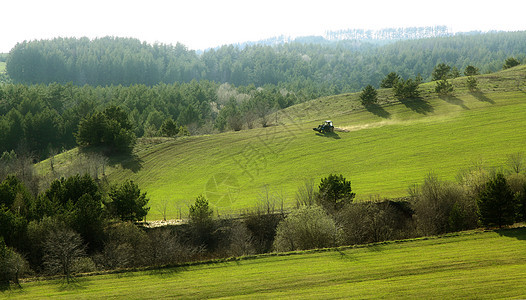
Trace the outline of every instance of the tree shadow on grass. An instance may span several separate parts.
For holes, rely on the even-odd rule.
[[[502,229],[494,230],[501,236],[510,237],[515,238],[519,240],[526,240],[526,227],[522,227],[520,228]]]
[[[441,95],[443,96],[439,96],[439,98],[451,104],[460,106],[461,107],[466,110],[469,110],[469,108],[465,105],[463,100],[452,95]]]
[[[149,271],[149,275],[151,276],[155,276],[163,278],[164,277],[169,276],[173,276],[183,272],[188,271],[189,267],[187,266],[178,266],[174,267],[162,267],[157,269],[153,269]]]
[[[87,277],[72,277],[74,278],[70,278],[70,282],[68,283],[65,278],[57,281],[60,283],[57,290],[61,292],[68,291],[79,291],[84,290],[88,288],[91,282],[90,281]]]
[[[142,169],[143,165],[143,160],[137,155],[133,153],[128,153],[124,154],[118,154],[120,155],[110,157],[109,160],[110,165],[119,165],[124,169],[130,170],[134,173],[136,173]]]
[[[398,100],[408,108],[416,112],[422,114],[426,115],[425,114],[433,112],[434,110],[433,106],[432,106],[426,101],[422,98],[408,98]]]
[[[391,116],[389,112],[387,111],[381,106],[377,104],[369,104],[365,106],[366,110],[370,112],[379,117],[388,119]]]
[[[135,154],[131,152],[116,153],[108,148],[99,146],[90,146],[86,147],[80,147],[79,152],[83,154],[96,160],[107,159],[107,163],[112,166],[119,165],[124,169],[128,169],[135,173],[141,170],[143,166],[143,161]],[[94,160],[93,163],[97,163]]]
[[[343,260],[347,260],[353,262],[358,260],[354,257],[350,255],[344,251],[338,249],[337,251],[339,252],[340,256],[341,259]]]
[[[326,137],[326,138],[341,139],[341,137],[335,132],[328,132],[324,133],[316,133],[317,136]]]
[[[482,102],[487,102],[493,104],[495,104],[495,102],[491,99],[484,95],[485,94],[480,91],[481,90],[477,90],[469,93],[477,99]]]

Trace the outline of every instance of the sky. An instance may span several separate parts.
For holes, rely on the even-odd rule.
[[[132,37],[150,43],[175,44],[179,42],[194,50],[247,41],[253,41],[281,35],[289,36],[322,35],[328,30],[351,29],[373,29],[445,25],[455,32],[501,30],[509,31],[526,30],[526,20],[524,16],[526,0],[479,1],[445,0],[436,1],[390,0],[366,0],[356,1],[326,0],[320,1],[254,0],[186,0],[182,1],[154,0],[143,1],[127,0],[1,0],[0,5],[0,53],[9,52],[17,43],[25,40],[50,39],[57,37],[85,37],[94,38],[107,36]]]

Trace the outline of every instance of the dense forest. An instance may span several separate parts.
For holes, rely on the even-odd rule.
[[[99,87],[52,84],[48,85],[22,85],[18,84],[0,85],[0,151],[15,150],[32,153],[38,158],[45,158],[51,153],[56,153],[76,146],[75,135],[82,120],[112,105],[120,107],[127,115],[136,136],[157,136],[164,122],[172,120],[192,133],[209,132],[216,130],[222,130],[230,128],[226,122],[230,121],[222,116],[230,109],[240,113],[244,110],[252,110],[263,115],[267,114],[272,110],[286,107],[296,102],[295,96],[291,94],[285,95],[280,91],[271,87],[264,89],[249,88],[237,89],[227,84],[220,85],[207,81],[193,81],[188,83],[166,85],[160,84],[150,87],[143,85]],[[237,120],[244,123],[256,122],[255,117],[251,120]],[[218,110],[226,105],[227,110]]]
[[[526,32],[501,32],[499,33],[475,34],[401,41],[381,46],[359,40],[347,40],[321,44],[296,42],[273,46],[255,45],[241,48],[230,45],[207,51],[200,55],[182,45],[148,44],[135,39],[108,37],[91,40],[87,38],[57,38],[52,40],[28,41],[17,44],[10,52],[6,67],[10,77],[15,83],[34,84],[64,83],[71,82],[77,85],[87,84],[97,86],[143,84],[150,86],[160,83],[189,82],[193,80],[205,80],[221,83],[228,83],[238,86],[254,85],[258,87],[270,84],[293,91],[308,89],[316,96],[357,91],[369,84],[377,87],[381,79],[393,70],[405,78],[423,74],[425,80],[437,63],[446,63],[461,70],[468,65],[475,65],[484,73],[499,70],[502,61],[510,56],[519,56],[526,52]]]

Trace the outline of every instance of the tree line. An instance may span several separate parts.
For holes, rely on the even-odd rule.
[[[523,41],[526,36],[526,32],[499,32],[401,41],[381,46],[357,40],[336,41],[322,44],[294,42],[273,46],[254,45],[241,48],[233,45],[228,45],[199,54],[181,45],[147,44],[136,39],[108,37],[91,40],[87,38],[57,38],[52,40],[26,41],[17,44],[10,52],[7,61],[7,71],[13,82],[28,84],[72,83],[76,85],[87,84],[97,86],[144,84],[150,87],[159,83],[189,82],[193,80],[204,80],[241,86],[253,85],[259,87],[269,84],[295,92],[305,90],[311,98],[334,94],[357,91],[369,84],[376,86],[388,72],[394,71],[405,78],[430,73],[436,64],[443,62],[462,70],[468,65],[478,65],[482,73],[493,72],[501,68],[495,63],[511,56],[518,56],[522,60],[526,51]]]
[[[34,194],[26,186],[27,180],[20,179],[20,170],[4,177],[0,185],[0,288],[9,288],[13,284],[20,286],[20,278],[29,275],[62,275],[67,283],[73,280],[76,273],[136,267],[175,265],[203,259],[221,258],[279,251],[289,251],[369,243],[441,234],[482,227],[498,228],[526,221],[526,179],[523,153],[515,153],[507,156],[508,169],[490,170],[478,166],[460,171],[456,181],[443,181],[431,173],[419,184],[411,186],[407,197],[396,199],[374,199],[357,202],[349,180],[341,174],[331,174],[317,182],[308,180],[296,190],[296,208],[284,210],[282,197],[267,189],[260,194],[254,209],[234,218],[219,218],[205,196],[199,195],[190,207],[187,223],[180,225],[149,228],[133,223],[144,219],[149,209],[147,197],[132,180],[110,186],[87,175],[75,175],[54,180],[44,192]]]
[[[15,150],[18,154],[33,153],[36,159],[42,159],[79,145],[97,145],[103,142],[117,150],[122,143],[132,145],[135,137],[167,136],[172,137],[200,133],[209,133],[231,129],[251,128],[261,123],[266,126],[266,116],[271,112],[306,100],[297,95],[269,86],[258,88],[254,86],[238,87],[206,81],[192,81],[188,83],[174,84],[158,84],[152,87],[144,85],[98,87],[67,84],[32,85],[10,84],[0,85],[0,152]]]

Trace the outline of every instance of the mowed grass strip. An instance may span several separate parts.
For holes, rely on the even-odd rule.
[[[73,298],[87,299],[100,298],[125,298],[130,299],[151,298],[299,298],[409,298],[522,298],[526,296],[526,228],[489,232],[473,232],[445,237],[372,245],[365,247],[315,252],[294,253],[282,256],[262,256],[258,258],[167,269],[87,277],[80,278],[77,286],[65,288],[57,281],[27,282],[22,291],[4,292],[3,296],[25,299],[46,298],[62,299]]]

